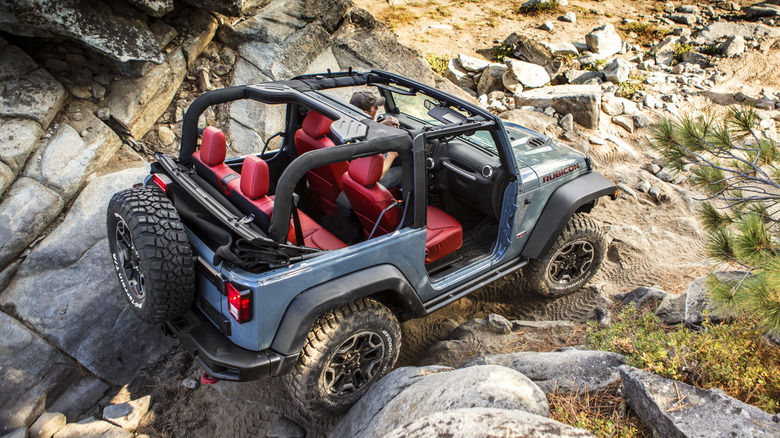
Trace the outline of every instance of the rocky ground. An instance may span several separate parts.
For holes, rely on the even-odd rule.
[[[687,182],[688,172],[670,173],[648,143],[650,121],[704,109],[721,112],[730,104],[745,102],[757,105],[764,129],[776,135],[780,50],[777,6],[718,2],[695,5],[637,0],[629,3],[572,1],[553,14],[530,17],[513,13],[515,2],[381,2],[347,1],[203,2],[196,7],[138,0],[134,5],[170,4],[171,11],[99,8],[82,14],[86,22],[104,23],[132,17],[123,24],[143,35],[135,51],[121,51],[121,41],[80,43],[66,38],[56,23],[40,33],[58,38],[19,37],[23,21],[0,24],[0,72],[0,375],[0,433],[40,436],[57,429],[57,436],[131,436],[133,432],[153,436],[324,436],[376,436],[402,426],[397,435],[426,436],[448,420],[422,408],[406,417],[386,418],[368,427],[359,418],[380,418],[376,406],[401,405],[427,392],[424,386],[407,393],[421,377],[431,377],[431,386],[462,378],[445,366],[490,365],[535,395],[526,404],[475,407],[513,411],[510,426],[529,423],[528,415],[545,415],[547,387],[540,382],[560,377],[534,376],[518,365],[509,373],[506,359],[483,359],[489,355],[523,351],[549,351],[577,344],[582,322],[595,319],[607,323],[614,296],[646,285],[662,304],[658,313],[670,323],[696,318],[704,303],[688,286],[711,268],[702,256],[701,229],[695,218],[696,196]],[[313,419],[286,396],[279,378],[245,384],[200,385],[200,368],[156,328],[140,324],[121,299],[107,251],[104,212],[111,194],[138,181],[154,151],[175,152],[184,110],[200,93],[210,89],[350,66],[396,71],[482,103],[505,119],[523,124],[590,154],[599,170],[620,185],[621,197],[598,206],[593,213],[609,233],[608,257],[592,286],[572,296],[552,301],[520,291],[518,275],[508,277],[427,317],[403,325],[404,346],[399,366],[440,366],[400,369],[387,384],[398,391],[370,396],[345,418]],[[221,126],[231,137],[237,154],[257,150],[281,122],[280,114],[244,104],[207,113],[200,123]],[[436,54],[447,63],[446,78],[432,72],[417,55]],[[635,22],[653,24],[668,35],[648,39],[630,30]],[[646,379],[617,362],[610,371],[625,382]],[[460,418],[504,416],[508,413],[452,411]],[[243,17],[225,5],[245,5]],[[392,31],[372,18],[369,12],[392,26]],[[581,433],[562,427],[558,435]]]

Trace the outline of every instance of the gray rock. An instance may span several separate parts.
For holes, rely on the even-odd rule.
[[[636,185],[636,190],[642,193],[648,193],[651,187],[651,183],[647,180],[642,180]]]
[[[331,436],[353,436],[363,438],[383,437],[387,432],[415,420],[439,411],[466,408],[485,407],[522,410],[538,415],[549,416],[549,407],[544,393],[528,378],[517,372],[500,366],[484,365],[433,374],[421,378],[406,388],[388,402],[381,411],[371,418],[363,418],[362,423],[371,422],[361,428],[360,433],[353,435],[337,435],[338,429],[334,429]],[[376,388],[372,388],[368,394],[372,393]]]
[[[496,365],[506,367],[519,372],[531,379],[543,391],[548,394],[558,391],[562,393],[573,393],[581,390],[598,391],[619,379],[618,367],[625,363],[625,359],[622,355],[610,352],[582,350],[574,348],[565,348],[555,352],[540,353],[534,352],[524,352],[490,355],[477,358],[460,367],[465,368],[480,365]]]
[[[0,28],[11,33],[24,36],[49,36],[56,35],[74,39],[117,62],[124,63],[131,61],[148,61],[160,63],[162,59],[154,37],[138,16],[127,18],[114,13],[107,3],[100,2],[90,3],[89,6],[78,0],[43,0],[34,2],[0,3]]]
[[[462,54],[458,54],[457,58],[460,66],[464,69],[473,72],[477,73],[482,71],[490,65],[490,62],[486,60],[480,59]]]
[[[307,22],[301,14],[297,12],[301,9],[295,2],[283,1],[270,2],[253,15],[235,24],[228,22],[222,25],[218,31],[217,36],[224,44],[231,46],[236,46],[249,41],[256,41],[276,44],[280,44],[296,30],[304,27]],[[326,15],[337,15],[343,18],[344,8],[335,7],[336,10]]]
[[[624,110],[624,105],[622,99],[615,97],[612,93],[607,93],[602,96],[601,107],[602,111],[608,115],[615,116],[623,114]]]
[[[35,147],[43,132],[39,123],[31,120],[21,119],[9,119],[4,121],[0,120],[0,160],[11,168],[15,173],[21,170],[29,155]]]
[[[148,412],[151,401],[151,396],[147,395],[138,399],[132,400],[124,403],[106,406],[103,410],[103,419],[122,428],[133,432],[138,426],[143,416]]]
[[[542,30],[544,30],[549,32],[553,30],[554,30],[554,25],[552,21],[546,21],[540,26],[538,27]]]
[[[780,432],[780,427],[777,423],[774,416],[730,397],[719,389],[705,390],[658,376],[654,374],[623,365],[619,370],[623,384],[623,394],[634,411],[656,436],[673,437],[697,437],[701,436],[716,437],[776,437]]]
[[[265,435],[269,438],[306,438],[306,431],[299,425],[285,418],[283,418],[276,421],[269,429]]]
[[[213,38],[218,28],[218,23],[215,17],[203,10],[195,10],[188,18],[187,23],[188,31],[195,34],[184,42],[182,48],[188,67],[192,68],[195,60],[203,51]]]
[[[555,127],[557,122],[555,118],[546,115],[540,112],[521,109],[515,109],[499,114],[500,118],[507,121],[520,124],[538,132],[544,133],[552,127]]]
[[[268,3],[268,1],[260,0],[186,0],[186,2],[195,7],[224,14],[230,16],[238,16],[248,12],[256,8]],[[289,7],[288,2],[278,2],[280,3],[284,3]]]
[[[693,5],[681,5],[676,8],[676,12],[687,14],[699,14],[699,10],[697,6]]]
[[[25,174],[59,191],[66,203],[85,185],[92,173],[108,162],[121,145],[121,140],[112,130],[91,113],[87,113],[81,121],[72,121],[73,127],[64,123],[60,124],[54,134],[46,145],[37,159],[31,161],[26,170]],[[87,133],[83,137],[79,133]]]
[[[383,410],[385,406],[407,388],[426,376],[451,370],[449,367],[433,366],[426,367],[404,367],[396,369],[385,376],[360,399],[337,424],[330,434],[331,437],[354,437],[363,432],[371,424],[367,420],[375,417]]]
[[[0,81],[2,81],[24,75],[38,68],[37,64],[33,61],[34,60],[18,47],[14,45],[7,44],[0,52]]]
[[[63,86],[46,71],[41,68],[26,75],[5,81],[0,83],[0,116],[7,117],[17,117],[31,119],[38,122],[44,127],[48,126],[54,116],[61,108],[67,95]]]
[[[105,421],[99,420],[92,418],[88,418],[78,423],[70,423],[66,425],[55,434],[53,438],[78,438],[89,437],[112,438],[133,438],[133,433],[113,425]]]
[[[47,401],[57,398],[68,386],[71,380],[79,374],[78,366],[72,360],[58,351],[18,321],[0,311],[0,375],[0,392],[3,396],[0,400],[0,433],[5,433],[29,425],[44,412]]]
[[[564,76],[570,84],[583,84],[588,83],[592,80],[597,80],[600,84],[604,79],[604,75],[601,71],[579,70],[569,70],[564,73]]]
[[[678,324],[684,321],[685,312],[686,294],[666,294],[655,311],[655,315],[664,323],[669,325]]]
[[[171,11],[172,11],[174,7],[173,0],[129,0],[129,2],[133,4],[146,13],[155,17],[161,17]]]
[[[630,187],[625,184],[621,183],[616,183],[617,187],[626,194],[635,200],[638,199],[638,195],[635,190],[631,189]]]
[[[603,57],[608,57],[620,52],[622,48],[622,40],[615,30],[613,24],[606,24],[596,28],[586,35],[586,43],[591,51]]]
[[[709,300],[707,282],[710,276],[703,276],[696,279],[689,285],[686,295],[685,315],[684,322],[688,325],[700,325],[705,319],[704,313],[708,313],[708,319],[715,321],[722,320],[721,316],[717,313],[714,304]],[[735,283],[743,279],[748,274],[740,271],[729,272],[725,271],[720,271],[713,274],[722,281],[733,282]]]
[[[265,139],[284,128],[284,109],[276,105],[264,105],[248,100],[232,102],[230,111],[231,119],[229,123],[231,140],[231,149],[241,154],[248,154],[262,149]],[[251,63],[241,58],[236,62],[233,85],[262,82],[271,79],[266,76]]]
[[[515,103],[517,108],[528,105],[544,108],[552,107],[559,113],[564,114],[571,113],[577,123],[587,128],[597,128],[599,124],[601,97],[601,88],[597,85],[563,85],[552,87],[547,87],[525,91],[521,94],[515,95]]]
[[[695,14],[680,13],[675,14],[671,14],[670,19],[676,23],[683,24],[689,26],[693,26],[697,23],[697,18]]]
[[[684,63],[697,64],[703,68],[709,67],[710,62],[708,57],[702,53],[691,51],[692,52],[687,52],[682,55],[682,60]]]
[[[87,376],[70,386],[67,391],[54,402],[48,409],[53,412],[61,412],[69,422],[74,422],[89,408],[97,403],[103,396],[109,388],[108,384],[97,378],[91,376]]]
[[[15,306],[19,315],[39,332],[97,376],[116,384],[124,384],[132,378],[140,367],[157,359],[171,347],[172,343],[157,327],[144,324],[137,319],[124,300],[113,269],[106,239],[105,220],[105,207],[112,194],[137,182],[141,171],[134,169],[98,178],[86,187],[71,208],[64,221],[32,251],[20,268],[15,278],[0,298],[0,303]],[[59,293],[43,298],[39,295],[56,288]],[[98,300],[101,304],[101,312],[94,312],[94,304]],[[74,327],[74,321],[79,321],[79,325]]]
[[[650,120],[645,114],[639,113],[631,116],[632,119],[635,127],[638,128],[644,128],[648,127],[650,123]]]
[[[746,45],[744,37],[740,35],[736,35],[728,38],[728,39],[718,46],[718,49],[721,54],[726,57],[735,57],[740,55],[745,52]]]
[[[477,85],[477,94],[480,95],[487,94],[492,91],[499,90],[503,90],[503,76],[506,71],[508,71],[508,66],[503,64],[492,63],[483,71],[481,76]]]
[[[554,76],[558,74],[563,64],[554,62],[554,57],[550,49],[543,44],[525,35],[521,35],[513,31],[504,41],[503,44],[511,49],[512,57],[534,64],[539,65],[545,68],[550,76]]]
[[[511,332],[513,325],[509,320],[502,316],[497,314],[490,314],[487,318],[486,325],[489,329],[495,333],[500,334],[507,334]]]
[[[575,428],[544,417],[519,410],[513,410],[489,408],[464,408],[434,413],[415,420],[391,431],[384,438],[416,438],[439,437],[467,438],[490,437],[540,437],[544,436],[567,437],[592,437],[590,433],[582,429]]]
[[[67,423],[65,415],[57,412],[44,412],[30,427],[30,436],[33,438],[50,438]]]
[[[168,107],[184,77],[186,72],[186,62],[181,50],[175,50],[165,56],[165,62],[152,68],[144,77],[124,79],[114,82],[109,89],[109,95],[106,105],[110,112],[113,119],[120,123],[136,139],[141,139],[154,125],[157,120]]]
[[[544,44],[554,56],[579,56],[579,52],[575,45],[570,43],[546,43]]]
[[[604,68],[603,72],[607,80],[614,83],[619,83],[624,82],[628,80],[631,67],[630,63],[622,59],[616,58],[611,62]]]
[[[780,16],[780,6],[776,4],[772,4],[770,0],[770,2],[763,3],[750,6],[746,8],[745,12],[748,18],[754,19],[766,17],[775,17]]]
[[[14,430],[6,434],[2,435],[2,438],[28,438],[28,433],[29,431],[27,427],[23,427]]]
[[[636,288],[629,292],[623,295],[616,295],[616,298],[620,299],[626,306],[632,304],[637,308],[641,307],[647,300],[654,300],[661,301],[667,294],[667,292],[657,288],[642,286]]]
[[[38,236],[60,212],[64,205],[62,198],[56,193],[30,178],[22,177],[13,184],[7,193],[5,201],[0,206],[0,268],[4,268],[27,247],[30,243],[34,241]]]
[[[630,133],[634,133],[634,123],[632,118],[627,116],[620,115],[612,118],[612,122],[622,127]]]
[[[457,58],[453,58],[448,62],[448,66],[445,72],[445,77],[455,84],[462,88],[474,91],[476,90],[476,84],[473,75],[469,71],[462,67]]]
[[[724,37],[741,36],[747,39],[774,38],[780,37],[780,28],[772,27],[757,23],[745,22],[737,22],[717,21],[710,24],[703,29],[699,36],[700,40],[707,43],[712,43]]]
[[[560,18],[561,21],[572,23],[576,23],[576,17],[575,13],[570,11],[566,13],[562,16]]]
[[[15,178],[15,173],[9,167],[4,164],[0,162],[0,195],[11,185]]]
[[[563,116],[559,122],[559,124],[565,131],[569,131],[574,129],[574,120],[573,115],[570,113]]]
[[[506,59],[506,63],[508,67],[507,74],[512,76],[516,82],[518,82],[527,88],[536,88],[541,87],[550,82],[550,77],[544,67],[522,61],[510,59]],[[510,89],[513,93],[516,91]]]

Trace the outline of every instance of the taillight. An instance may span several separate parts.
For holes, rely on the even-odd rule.
[[[154,174],[153,177],[153,181],[156,185],[160,187],[160,188],[163,192],[167,192],[167,183],[156,174]]]
[[[228,311],[238,323],[243,323],[249,321],[251,318],[251,291],[249,290],[240,291],[232,284],[228,282],[225,287],[228,299]]]

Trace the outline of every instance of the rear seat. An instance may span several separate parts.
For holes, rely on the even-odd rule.
[[[212,185],[220,190],[228,197],[232,190],[239,185],[239,174],[234,171],[224,164],[226,153],[226,143],[225,134],[217,128],[208,126],[204,130],[202,136],[200,149],[192,155],[197,174],[203,178]]]
[[[268,196],[269,182],[269,176],[267,164],[260,158],[250,154],[244,160],[239,184],[232,187],[231,199],[236,206],[245,213],[255,215],[255,222],[264,229],[268,229],[268,224],[273,211],[273,196]],[[305,246],[326,250],[334,250],[347,247],[347,245],[298,209],[298,212]],[[291,219],[287,240],[297,245],[293,220]]]

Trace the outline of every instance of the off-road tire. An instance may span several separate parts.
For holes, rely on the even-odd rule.
[[[194,265],[192,251],[180,217],[172,203],[158,188],[139,187],[118,192],[112,197],[107,210],[107,229],[109,245],[114,266],[122,288],[123,294],[139,318],[148,323],[158,323],[178,317],[189,309],[194,297],[195,288]]]
[[[567,295],[576,291],[586,284],[598,271],[604,259],[606,252],[606,240],[600,227],[586,214],[575,214],[567,224],[550,249],[542,258],[531,260],[524,270],[523,276],[527,287],[543,296],[556,297]]]
[[[308,335],[300,356],[292,372],[286,380],[291,396],[305,409],[313,415],[325,416],[344,412],[362,397],[369,388],[393,367],[398,357],[401,339],[401,330],[397,319],[389,309],[375,300],[364,298],[329,311],[318,318]],[[363,366],[352,366],[344,379],[334,379],[334,372],[340,362],[355,360]],[[368,355],[347,355],[368,347]],[[353,373],[367,366],[368,361],[368,373]],[[356,381],[357,387],[350,388]]]

